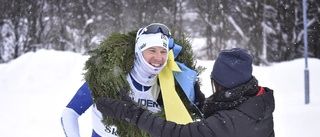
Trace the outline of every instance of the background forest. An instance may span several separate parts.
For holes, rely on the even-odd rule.
[[[100,42],[114,32],[126,33],[128,31],[137,29],[153,22],[158,22],[166,24],[173,32],[175,37],[186,36],[191,39],[198,38],[206,38],[206,44],[201,48],[203,54],[197,55],[197,59],[215,59],[219,51],[226,48],[237,47],[247,48],[255,58],[254,64],[258,65],[291,60],[303,57],[304,50],[303,39],[303,15],[302,0],[187,0],[2,0],[0,7],[0,63],[5,63],[22,55],[28,52],[35,51],[42,49],[51,49],[63,51],[70,51],[85,54],[90,50],[96,48]],[[320,0],[307,0],[308,40],[308,57],[320,58]],[[193,43],[193,47],[197,46],[197,43]]]

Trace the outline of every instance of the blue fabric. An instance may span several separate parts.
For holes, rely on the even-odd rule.
[[[175,61],[181,70],[183,72],[173,72],[175,79],[176,79],[183,90],[188,98],[190,102],[195,103],[195,95],[194,86],[196,82],[197,75],[196,71],[192,70],[189,68],[184,64],[177,61]],[[174,39],[170,37],[169,42],[169,49],[172,49],[174,54],[174,58],[176,58],[181,51],[182,50],[182,46],[179,45],[174,43]]]
[[[185,93],[190,101],[190,102],[195,103],[195,95],[194,86],[196,82],[197,75],[196,71],[192,70],[183,64],[179,62],[176,62],[181,70],[183,71],[181,72],[173,72],[175,78]]]
[[[92,137],[102,137],[100,135],[95,132],[95,130],[92,130]]]
[[[93,103],[92,96],[91,98],[91,93],[88,86],[87,82],[85,82],[78,90],[77,92],[72,99],[68,104],[66,107],[73,109],[74,111],[80,115],[84,113]]]
[[[142,91],[146,91],[150,89],[152,87],[150,86],[144,86],[140,84],[132,77],[130,73],[129,74],[133,84],[137,90]]]
[[[182,49],[183,48],[179,45],[174,43],[174,39],[172,38],[170,38],[169,41],[169,49],[172,49],[174,54],[174,58],[176,58],[181,51]]]

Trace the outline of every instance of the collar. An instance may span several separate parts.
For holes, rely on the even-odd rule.
[[[140,91],[146,91],[150,89],[152,87],[150,86],[144,86],[139,83],[132,77],[131,73],[129,73],[130,77],[135,88]]]
[[[257,94],[255,95],[258,96],[265,93],[265,91],[263,87],[259,86],[259,90]]]

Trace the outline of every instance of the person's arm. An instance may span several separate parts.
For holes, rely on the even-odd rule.
[[[83,114],[92,104],[93,103],[89,88],[87,83],[84,83],[78,90],[77,92],[71,100],[63,111],[62,114],[61,118],[61,122],[64,132],[66,136],[79,137],[80,137],[79,127],[78,120],[79,116]]]
[[[223,121],[222,118],[218,118],[213,116],[206,119],[198,122],[194,122],[184,125],[165,120],[164,118],[157,116],[144,109],[143,109],[128,101],[122,101],[109,98],[101,97],[97,99],[96,105],[99,111],[113,118],[118,120],[122,119],[134,125],[136,125],[141,129],[145,130],[149,134],[156,137],[203,137],[212,136],[210,137],[223,136],[227,136],[227,134],[220,134],[226,132],[226,125]]]
[[[67,108],[65,108],[62,113],[61,120],[60,118],[62,126],[62,127],[64,131],[64,133],[66,137],[72,136],[73,137],[80,137],[79,127],[78,122],[78,118],[80,115],[76,113],[73,109]]]
[[[210,136],[211,137],[215,137],[208,124],[205,120],[197,122],[193,122],[185,125],[181,124],[178,124],[174,122],[168,121],[161,117],[155,115],[149,112],[144,110],[140,115],[140,116],[135,124],[141,129],[145,130],[147,133],[155,137],[206,137]]]

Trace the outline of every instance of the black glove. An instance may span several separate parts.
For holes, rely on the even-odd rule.
[[[134,104],[126,93],[124,89],[121,89],[122,99],[123,101],[120,100],[103,97],[101,97],[97,98],[96,103],[97,108],[100,112],[109,116],[117,120],[123,119],[132,124],[136,125],[139,119],[141,114],[141,113],[145,110],[139,107]]]

